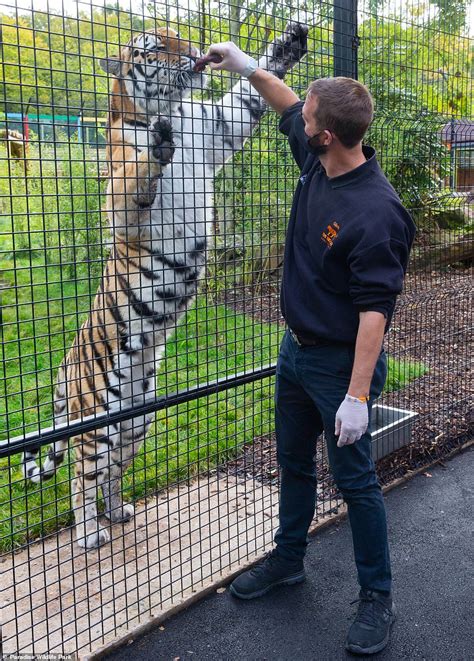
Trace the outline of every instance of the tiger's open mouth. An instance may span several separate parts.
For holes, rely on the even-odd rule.
[[[192,86],[193,81],[196,77],[201,75],[198,73],[196,74],[193,67],[187,69],[181,69],[177,71],[175,78],[175,85],[179,90],[184,90]]]
[[[205,87],[206,79],[207,78],[202,69],[198,67],[196,70],[196,64],[201,58],[199,57],[187,56],[189,61],[184,66],[177,69],[174,74],[173,81],[175,88],[181,92],[198,87]]]

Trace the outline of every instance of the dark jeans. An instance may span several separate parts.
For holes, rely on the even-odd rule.
[[[348,390],[354,358],[354,346],[334,343],[311,347],[299,347],[287,331],[283,339],[277,364],[276,388],[275,393],[277,450],[281,473],[281,485],[279,514],[280,526],[275,536],[278,553],[289,559],[304,558],[307,544],[307,532],[314,514],[316,494],[315,442],[324,429],[330,466],[338,488],[347,504],[359,582],[362,588],[383,591],[391,591],[391,574],[384,501],[371,456],[371,442],[370,429],[354,444],[338,448],[334,432],[336,412]],[[370,389],[369,412],[374,399],[380,395],[386,378],[386,356],[382,350],[376,365]]]

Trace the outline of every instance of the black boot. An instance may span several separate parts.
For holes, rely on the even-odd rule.
[[[374,654],[384,649],[389,640],[391,626],[395,619],[395,611],[391,596],[375,591],[361,589],[359,596],[353,603],[359,602],[358,613],[348,633],[345,646],[348,651],[357,654]]]
[[[291,585],[305,581],[305,572],[302,560],[291,561],[281,557],[274,549],[267,554],[262,562],[251,569],[241,574],[234,580],[230,586],[230,592],[235,596],[242,599],[252,599],[263,595],[274,587],[280,585]]]

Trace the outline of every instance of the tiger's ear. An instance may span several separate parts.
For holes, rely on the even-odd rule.
[[[120,77],[121,69],[121,63],[118,58],[114,57],[108,58],[100,58],[100,65],[103,70],[113,76]]]

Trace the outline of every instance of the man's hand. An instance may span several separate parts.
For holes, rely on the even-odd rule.
[[[246,69],[251,59],[249,56],[242,51],[232,42],[224,42],[212,45],[211,45],[205,56],[218,55],[222,57],[222,61],[218,63],[210,62],[209,65],[212,70],[225,70],[233,73],[242,74]]]
[[[337,444],[338,447],[351,444],[360,439],[367,429],[368,425],[368,408],[367,403],[363,402],[357,398],[346,394],[345,398],[341,404],[336,414],[335,423],[335,435],[339,437]]]
[[[243,52],[232,42],[225,42],[211,45],[206,55],[203,59],[208,61],[212,70],[224,70],[246,76],[252,86],[275,111],[281,115],[285,110],[299,101],[299,97],[282,81],[287,71],[293,67],[307,53],[307,38],[309,29],[306,25],[289,21],[282,34],[269,44],[266,51],[259,59],[257,63],[249,56]],[[206,58],[210,56],[223,58],[220,62],[211,62]]]

